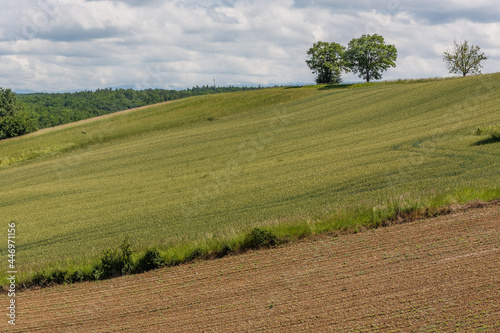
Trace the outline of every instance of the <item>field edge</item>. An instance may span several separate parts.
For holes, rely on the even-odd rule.
[[[384,205],[358,207],[331,212],[320,217],[303,219],[293,222],[276,221],[262,227],[258,227],[229,239],[221,240],[205,240],[201,242],[178,244],[167,249],[149,248],[132,253],[129,239],[125,238],[123,242],[115,248],[110,248],[104,252],[101,258],[92,263],[79,266],[48,268],[24,276],[15,286],[18,292],[89,281],[100,281],[127,275],[139,274],[150,270],[187,264],[199,260],[219,259],[228,255],[238,255],[248,251],[289,245],[299,241],[321,237],[336,237],[394,225],[409,223],[416,220],[441,216],[474,209],[500,204],[500,188],[480,191],[467,189],[455,193],[436,196],[430,200],[410,202],[391,200]],[[0,294],[7,294],[9,289],[8,277],[2,277]],[[125,251],[130,251],[128,261],[124,260]]]

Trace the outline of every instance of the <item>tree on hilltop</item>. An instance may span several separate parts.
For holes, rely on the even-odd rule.
[[[345,47],[344,47],[337,43],[331,43],[319,41],[313,44],[313,47],[309,49],[307,53],[311,59],[305,61],[310,69],[317,75],[316,79],[316,83],[321,84],[333,84],[342,82],[341,76],[341,72],[349,70],[344,61],[344,55]]]
[[[460,44],[454,41],[454,47],[452,51],[448,52],[444,52],[443,56],[443,60],[446,64],[448,68],[450,73],[462,74],[464,77],[468,74],[481,74],[480,68],[482,68],[481,62],[488,59],[484,54],[485,53],[480,53],[480,47],[472,45],[469,47],[467,39],[464,42]]]
[[[383,37],[377,34],[372,35],[362,35],[362,37],[353,39],[349,42],[347,50],[345,53],[345,60],[350,69],[355,73],[359,73],[359,76],[369,82],[373,79],[377,80],[382,78],[382,72],[391,67],[396,67],[397,51],[396,47],[393,45],[386,45]]]

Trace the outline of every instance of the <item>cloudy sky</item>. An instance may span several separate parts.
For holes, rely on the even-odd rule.
[[[450,76],[442,60],[442,52],[451,49],[454,40],[460,41],[467,40],[481,48],[489,58],[485,63],[483,73],[500,72],[500,3],[496,0],[373,0],[369,1],[305,0],[177,0],[173,1],[151,0],[3,0],[0,16],[0,87],[22,90],[45,91],[91,90],[107,87],[130,86],[140,89],[155,87],[174,89],[213,84],[214,78],[217,85],[254,85],[314,83],[314,76],[305,64],[307,49],[318,40],[347,44],[352,38],[367,34],[379,33],[398,49],[397,68],[389,69],[383,79],[437,77]],[[356,75],[344,75],[344,81],[360,81]]]

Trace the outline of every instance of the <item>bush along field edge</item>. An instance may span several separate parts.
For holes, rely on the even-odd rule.
[[[171,267],[199,260],[209,260],[242,253],[247,251],[280,246],[316,236],[322,235],[334,237],[392,225],[405,223],[424,218],[429,218],[486,206],[500,202],[500,188],[478,190],[466,189],[447,194],[437,195],[427,200],[393,199],[381,205],[339,209],[315,218],[307,218],[294,223],[278,223],[254,228],[231,239],[223,240],[206,240],[197,244],[182,244],[163,249],[153,247],[141,252],[133,253],[133,241],[127,236],[117,247],[105,250],[97,261],[90,265],[68,269],[56,268],[34,272],[17,283],[17,290],[35,289],[58,285],[89,281],[99,281],[130,274],[140,273],[165,267]],[[1,289],[4,294],[9,289],[4,282]]]

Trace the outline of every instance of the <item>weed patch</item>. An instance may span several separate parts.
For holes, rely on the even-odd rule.
[[[165,259],[162,257],[158,249],[155,248],[147,250],[144,256],[138,260],[136,267],[136,271],[141,272],[147,271],[159,268],[165,265],[166,263]]]
[[[93,270],[93,275],[95,280],[99,280],[106,279],[119,276],[124,274],[131,273],[133,267],[131,246],[127,237],[123,242],[119,247],[120,248],[114,250],[110,249],[106,250],[101,258],[100,263],[95,266]]]
[[[186,258],[185,261],[190,262],[188,261],[193,261],[197,259],[202,258],[206,253],[205,251],[199,248],[197,248],[191,252]]]
[[[246,237],[242,246],[242,249],[246,250],[247,249],[254,249],[267,248],[275,246],[280,243],[278,238],[272,231],[259,228],[254,228]]]
[[[500,142],[500,125],[493,125],[495,126],[483,127],[478,127],[476,131],[476,135],[479,136],[485,136],[487,137],[475,143],[474,145],[478,146],[497,142]]]

